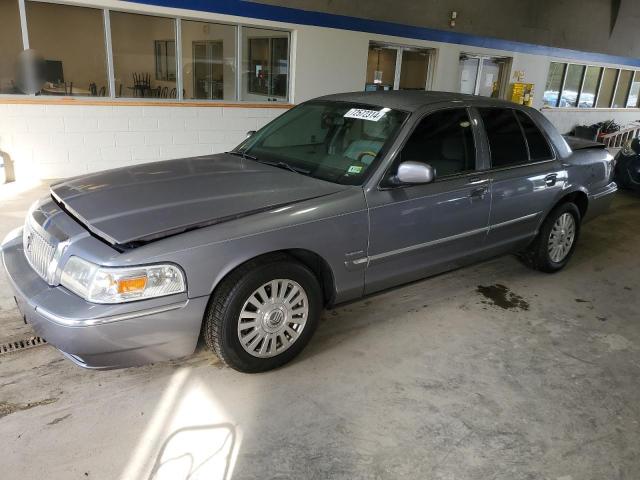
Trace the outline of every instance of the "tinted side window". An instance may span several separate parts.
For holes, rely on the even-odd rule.
[[[490,146],[492,167],[500,167],[525,163],[529,161],[526,143],[519,125],[512,109],[492,108],[483,108],[478,110],[482,118]]]
[[[404,146],[400,156],[400,161],[415,161],[429,164],[435,169],[436,178],[468,171],[475,169],[475,149],[472,128],[466,109],[446,109],[429,115],[422,120],[415,129]]]
[[[551,159],[553,156],[549,144],[542,133],[529,116],[520,111],[516,111],[516,114],[524,131],[526,139],[528,144],[530,157],[531,161],[537,161]]]

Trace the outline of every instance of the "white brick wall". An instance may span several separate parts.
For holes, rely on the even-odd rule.
[[[145,106],[106,105],[102,106],[0,104],[0,150],[7,153],[13,162],[17,179],[39,179],[67,177],[122,166],[181,157],[211,154],[230,150],[246,137],[246,131],[258,129],[283,112],[284,108]]]

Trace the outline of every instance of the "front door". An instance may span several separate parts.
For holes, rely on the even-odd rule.
[[[477,168],[481,164],[475,139],[478,134],[466,108],[448,108],[429,113],[419,120],[379,186],[366,192],[370,215],[370,239],[364,293],[369,293],[413,280],[455,267],[465,259],[479,252],[483,247],[488,227],[491,200],[489,178]],[[432,165],[437,175],[432,183],[416,185],[398,184],[395,175],[399,164],[404,161],[417,161]]]

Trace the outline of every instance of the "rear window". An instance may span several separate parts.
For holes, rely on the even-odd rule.
[[[547,160],[553,158],[553,155],[550,147],[545,137],[529,116],[520,111],[516,111],[516,114],[524,132],[529,147],[530,161],[536,161]]]
[[[519,124],[512,109],[492,108],[483,108],[479,110],[489,142],[492,167],[501,167],[526,163],[529,161],[526,143]]]

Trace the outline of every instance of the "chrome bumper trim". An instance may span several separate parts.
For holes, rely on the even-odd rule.
[[[100,325],[137,318],[179,309],[187,306],[188,300],[181,302],[167,305],[150,309],[147,309],[113,316],[79,320],[62,317],[46,310],[40,307],[35,307],[37,313],[48,320],[59,325],[67,327],[84,327]]]

